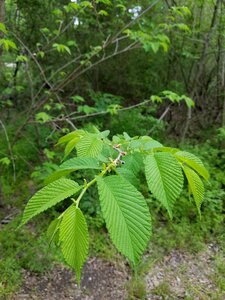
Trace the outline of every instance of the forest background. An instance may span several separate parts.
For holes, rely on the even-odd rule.
[[[53,260],[62,260],[56,249],[49,250],[46,235],[43,233],[50,219],[63,209],[60,205],[47,213],[19,232],[15,231],[28,198],[43,184],[43,179],[54,171],[63,159],[63,149],[55,146],[59,138],[70,131],[83,128],[92,132],[96,130],[110,130],[110,135],[127,133],[131,136],[148,135],[162,143],[190,151],[200,157],[208,168],[211,178],[206,187],[201,220],[188,198],[188,193],[184,192],[175,209],[174,218],[172,222],[162,207],[149,194],[149,205],[153,215],[153,236],[150,246],[151,254],[143,264],[138,275],[130,275],[126,288],[127,299],[143,299],[150,295],[180,299],[168,281],[164,280],[149,291],[144,279],[150,269],[172,251],[181,251],[185,253],[202,255],[202,251],[210,245],[219,249],[212,255],[213,273],[211,279],[213,287],[204,296],[200,285],[185,287],[186,299],[225,299],[224,213],[225,123],[225,3],[221,0],[180,0],[150,1],[98,0],[92,1],[0,0],[0,208],[0,296],[4,299],[12,297],[20,290],[27,271],[40,277],[54,267]],[[86,215],[92,232],[91,255],[119,264],[122,260],[109,243],[94,189],[83,199],[82,208]],[[82,176],[76,173],[73,178],[80,180]]]

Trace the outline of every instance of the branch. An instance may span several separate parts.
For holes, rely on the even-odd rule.
[[[170,110],[171,106],[170,104],[165,110],[157,121],[158,121],[159,124],[165,117]],[[147,135],[149,135],[153,132],[156,127],[156,125],[154,125],[147,133]]]
[[[68,62],[64,65],[57,69],[48,79],[48,81],[49,81],[54,78],[57,74],[67,67],[71,65],[73,63],[74,63],[82,57],[82,55],[79,55],[79,56],[72,60]],[[33,99],[33,101],[35,101],[41,93],[44,88],[46,84],[45,81],[41,86],[40,88],[35,95]]]
[[[34,55],[31,51],[24,43],[17,35],[13,34],[13,35],[22,46],[26,49],[30,56],[33,60],[37,66],[45,82],[48,86],[52,86],[51,85],[47,79],[45,75],[44,71],[42,67]]]
[[[3,122],[0,119],[0,123],[3,129],[7,143],[10,156],[13,168],[13,177],[15,183],[16,181],[16,169],[15,160],[14,158],[12,149],[10,141],[8,135],[6,128]]]
[[[30,50],[24,44],[19,38],[15,36],[19,42],[23,45],[37,65],[44,79],[45,83],[47,83],[50,88],[49,92],[56,92],[60,90],[69,84],[73,80],[80,76],[89,70],[93,67],[117,55],[125,52],[139,47],[138,42],[135,42],[129,45],[125,48],[119,51],[117,47],[113,54],[107,56],[103,55],[101,59],[82,70],[82,65],[79,66],[73,71],[60,83],[58,85],[52,86],[49,82],[50,79],[47,79],[43,70],[39,63]],[[102,47],[103,53],[107,46],[116,41],[120,40],[119,36],[125,29],[129,27],[133,24],[140,18],[154,7],[160,0],[154,2],[143,11],[134,19],[132,20],[119,31],[115,36],[110,39],[110,36],[108,36]],[[14,144],[17,138],[21,131],[29,121],[34,113],[44,104],[49,100],[47,95],[43,100],[36,104],[31,106],[27,113],[28,115],[24,122],[17,130],[15,134],[14,139],[12,144]],[[34,97],[35,100],[40,94],[44,87],[44,83]],[[57,94],[56,95],[59,101],[59,98]],[[56,73],[52,75],[55,76]],[[123,37],[120,38],[123,39]]]
[[[122,33],[128,28],[132,25],[145,14],[151,10],[159,1],[160,3],[160,0],[158,0],[154,2],[150,5],[144,10],[135,18],[133,19],[128,23],[114,36],[112,40],[114,40]]]
[[[114,50],[114,53],[109,55],[105,57],[104,56],[99,60],[87,67],[79,72],[78,72],[82,67],[83,66],[78,66],[72,73],[68,75],[62,83],[57,86],[53,87],[53,88],[56,92],[57,90],[65,88],[72,80],[74,80],[80,76],[85,73],[92,68],[105,61],[112,58],[117,55],[121,54],[127,51],[137,48],[138,42],[136,41],[134,42],[133,42],[122,50],[115,52]]]
[[[102,111],[98,112],[92,113],[89,114],[76,116],[74,117],[70,117],[73,113],[69,115],[62,118],[58,118],[46,121],[45,124],[47,123],[51,123],[62,122],[70,120],[78,120],[93,117],[101,115],[109,114],[111,112],[107,111]],[[146,100],[144,101],[127,107],[121,108],[120,108],[116,111],[119,112],[133,109],[139,107],[147,104],[152,101],[150,100]],[[34,121],[30,123],[39,123],[36,121]]]

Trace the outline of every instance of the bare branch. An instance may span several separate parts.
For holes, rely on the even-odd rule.
[[[167,107],[158,120],[157,120],[159,124],[162,120],[163,120],[170,110],[171,106],[170,104],[168,107],[167,105]],[[156,125],[154,125],[147,133],[147,135],[149,135],[153,132],[156,127]]]
[[[13,177],[15,183],[16,181],[16,168],[15,161],[13,153],[11,144],[9,138],[6,128],[3,122],[2,121],[1,119],[0,122],[0,123],[3,129],[7,143],[8,147],[8,149],[11,160],[13,168]]]
[[[74,116],[76,117],[71,117],[71,114],[62,118],[58,118],[44,122],[46,123],[44,124],[48,123],[65,122],[65,121],[67,122],[73,120],[79,120],[83,119],[97,116],[102,115],[108,114],[111,112],[107,111],[99,111],[101,112],[97,112],[84,115]],[[144,101],[127,107],[119,108],[117,111],[119,112],[129,110],[142,106],[147,105],[152,100],[144,100]],[[37,121],[33,121],[35,122],[30,122],[33,123],[37,123]]]

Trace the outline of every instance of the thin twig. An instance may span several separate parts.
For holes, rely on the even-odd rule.
[[[48,86],[52,86],[51,85],[47,79],[45,75],[45,73],[42,67],[38,61],[35,56],[31,51],[24,43],[17,35],[13,34],[14,36],[22,46],[26,49],[30,56],[33,60],[37,66],[45,82]]]
[[[76,127],[70,119],[66,119],[65,121],[69,124],[70,124],[73,129],[76,130],[78,129]]]
[[[128,28],[132,25],[145,14],[149,11],[159,2],[161,1],[159,0],[158,0],[154,2],[150,5],[144,10],[135,18],[133,19],[128,23],[118,32],[117,33],[113,38],[114,41],[121,33],[122,33]]]
[[[0,118],[0,123],[3,129],[7,143],[10,156],[13,168],[13,178],[15,183],[16,181],[16,169],[15,160],[14,158],[12,149],[8,134],[6,128],[4,124],[1,120]]]
[[[89,70],[101,63],[105,61],[110,59],[115,56],[123,53],[130,50],[137,48],[138,42],[136,41],[134,42],[133,42],[129,45],[123,49],[119,51],[113,53],[105,57],[103,57],[99,60],[87,67],[78,72],[82,67],[83,66],[80,66],[77,68],[70,74],[68,76],[62,83],[57,86],[53,87],[53,88],[56,92],[58,89],[62,89],[66,86],[73,80],[74,80]]]
[[[171,105],[169,105],[165,110],[157,121],[159,123],[163,120],[169,111],[170,111]],[[147,133],[147,135],[149,135],[153,132],[156,127],[156,125],[154,125]]]
[[[78,120],[87,118],[102,115],[108,114],[111,112],[107,111],[99,111],[101,112],[97,112],[84,115],[81,115],[74,117],[71,118],[70,115],[66,116],[62,118],[58,118],[46,121],[45,124],[48,123],[64,122],[65,121],[67,122],[73,120]],[[151,101],[152,100],[145,100],[145,101],[126,107],[117,109],[117,112],[119,112],[133,109],[138,107],[141,106],[145,105]],[[37,123],[37,121],[34,121],[30,123]]]

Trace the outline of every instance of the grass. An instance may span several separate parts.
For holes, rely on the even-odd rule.
[[[171,289],[169,284],[166,282],[161,282],[158,286],[154,288],[152,292],[154,295],[161,296],[161,299],[165,300],[168,299],[173,299],[173,293]]]
[[[37,273],[43,273],[46,271],[51,269],[53,265],[53,261],[59,257],[55,249],[49,251],[48,241],[44,233],[42,233],[43,228],[40,226],[35,229],[24,227],[18,231],[16,229],[18,225],[18,217],[9,224],[5,226],[1,229],[0,234],[0,299],[3,299],[17,290],[22,282],[22,271],[26,270]]]
[[[126,287],[128,294],[128,299],[126,300],[146,299],[146,288],[144,279],[140,276],[133,276],[131,280],[127,283]]]
[[[0,299],[4,299],[5,298],[18,289],[20,285],[22,280],[21,267],[19,267],[17,261],[14,257],[11,256],[0,260],[0,268],[1,272],[0,273]]]
[[[214,281],[217,287],[220,292],[224,297],[225,299],[225,253],[219,253],[215,258],[214,265],[215,263],[215,272],[213,278]]]

